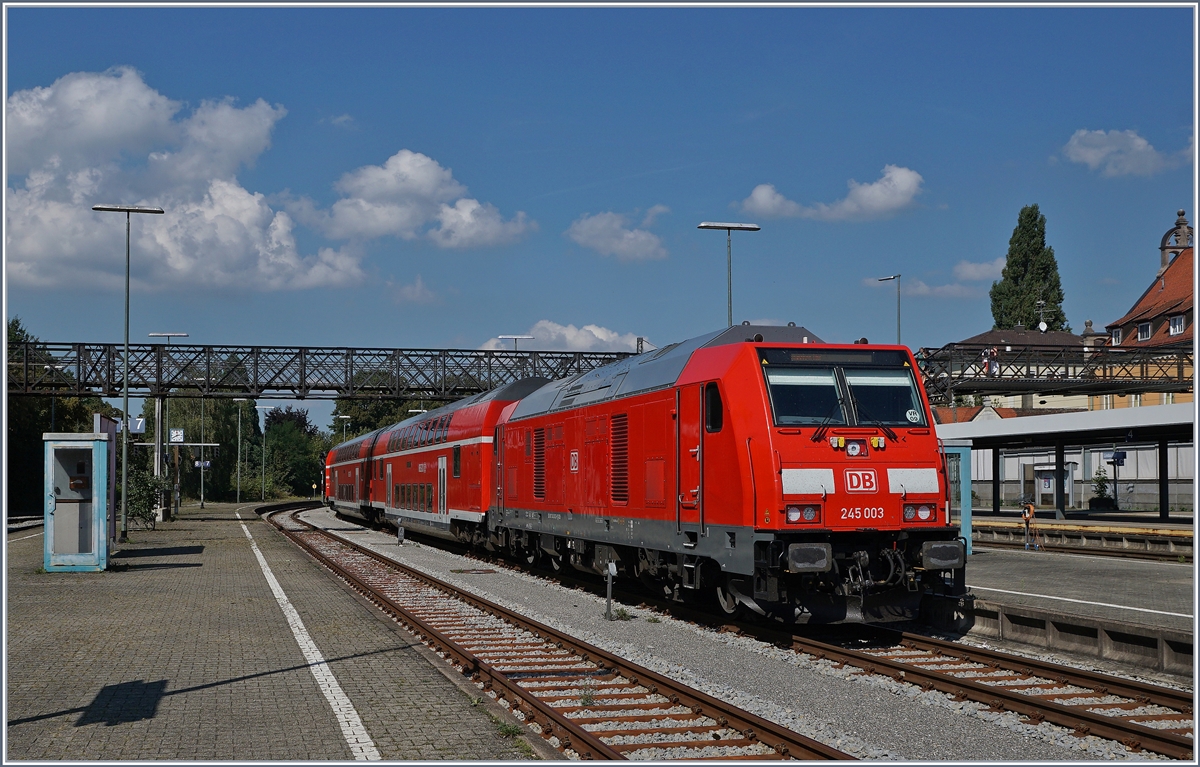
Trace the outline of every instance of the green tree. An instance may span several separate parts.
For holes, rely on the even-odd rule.
[[[99,397],[32,396],[10,394],[7,398],[8,410],[7,427],[7,514],[14,516],[28,516],[42,513],[42,493],[44,469],[43,433],[50,432],[72,433],[91,432],[93,428],[93,414],[100,413],[119,420],[119,411],[103,402]],[[17,344],[28,342],[40,345],[34,347],[34,355],[44,355],[44,361],[39,358],[38,365],[50,364],[51,359],[39,339],[27,330],[15,315],[7,322],[7,337],[11,354]]]
[[[1037,204],[1024,206],[1019,213],[1017,225],[1013,231],[1001,280],[993,283],[990,294],[995,329],[1010,329],[1021,323],[1029,328],[1036,328],[1041,318],[1046,322],[1048,330],[1071,332],[1061,305],[1064,297],[1056,260],[1052,248],[1046,245],[1045,229],[1046,219],[1040,212]],[[1039,312],[1038,300],[1046,302]]]
[[[343,421],[345,425],[345,434],[347,439],[387,426],[395,424],[413,416],[408,410],[437,407],[439,403],[422,403],[406,400],[382,400],[338,399],[335,404],[330,428],[334,443],[339,445],[343,440]],[[350,416],[344,420],[339,416]]]

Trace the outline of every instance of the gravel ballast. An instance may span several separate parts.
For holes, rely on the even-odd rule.
[[[479,568],[478,561],[409,540],[399,545],[391,534],[365,529],[351,533],[348,523],[323,509],[305,513],[302,517],[388,557],[579,638],[612,653],[858,757],[875,760],[1030,760],[1047,761],[1163,758],[1146,752],[1132,753],[1119,744],[1094,737],[1075,737],[1070,730],[1050,724],[1024,724],[1013,712],[992,712],[977,703],[953,701],[949,696],[877,675],[864,675],[851,668],[836,668],[834,663],[768,645],[756,640],[704,628],[641,608],[624,605],[630,620],[605,620],[605,599],[554,582],[502,567]]]

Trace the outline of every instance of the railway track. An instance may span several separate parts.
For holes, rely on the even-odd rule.
[[[1048,662],[876,626],[841,626],[824,633],[810,629],[800,633],[780,626],[727,618],[694,606],[651,597],[644,592],[616,588],[613,597],[719,630],[727,631],[859,670],[864,675],[878,674],[925,689],[941,691],[955,699],[975,701],[996,712],[1009,711],[1021,715],[1026,724],[1046,722],[1066,728],[1081,738],[1090,735],[1122,743],[1129,751],[1148,751],[1179,759],[1193,759],[1193,697],[1191,693]],[[563,572],[554,575],[557,581],[603,594],[599,580]],[[506,560],[479,559],[482,564],[512,567],[545,576],[547,572]],[[442,547],[446,542],[430,538],[429,543]],[[814,634],[827,636],[827,641],[815,638]]]
[[[1086,556],[1112,557],[1153,561],[1189,563],[1194,561],[1192,552],[1163,551],[1143,549],[1090,546],[1075,546],[1056,543],[1039,543],[1037,550],[1056,553],[1062,553]],[[975,548],[1015,549],[1020,550],[1026,548],[1023,541],[998,539],[982,539],[972,541]]]
[[[299,510],[271,510],[266,517],[290,539],[413,632],[489,694],[506,705],[535,732],[569,758],[662,760],[673,759],[767,760],[798,759],[850,759],[854,757],[607,652],[342,539],[295,518]]]

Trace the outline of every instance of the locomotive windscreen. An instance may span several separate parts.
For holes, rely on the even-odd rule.
[[[906,355],[899,350],[821,350],[776,348],[759,350],[776,424],[781,426],[823,424],[836,425],[843,424],[926,427],[927,420],[922,400]]]
[[[844,373],[859,424],[878,424],[890,426],[925,426],[924,408],[915,387],[912,375],[908,369],[889,370],[846,369]]]
[[[842,400],[832,368],[776,368],[766,367],[766,373],[777,425],[828,424],[846,424],[846,418],[841,404]]]

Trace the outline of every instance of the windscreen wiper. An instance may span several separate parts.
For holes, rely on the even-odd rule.
[[[896,433],[889,427],[883,424],[880,419],[876,418],[865,410],[858,399],[854,397],[852,392],[851,397],[856,414],[861,414],[866,416],[869,422],[862,425],[875,426],[882,430],[887,437],[894,442],[899,441]]]
[[[843,408],[844,404],[843,399],[839,396],[836,403],[832,406],[829,412],[819,425],[810,439],[815,442],[823,441],[827,433],[830,421],[839,408]]]

